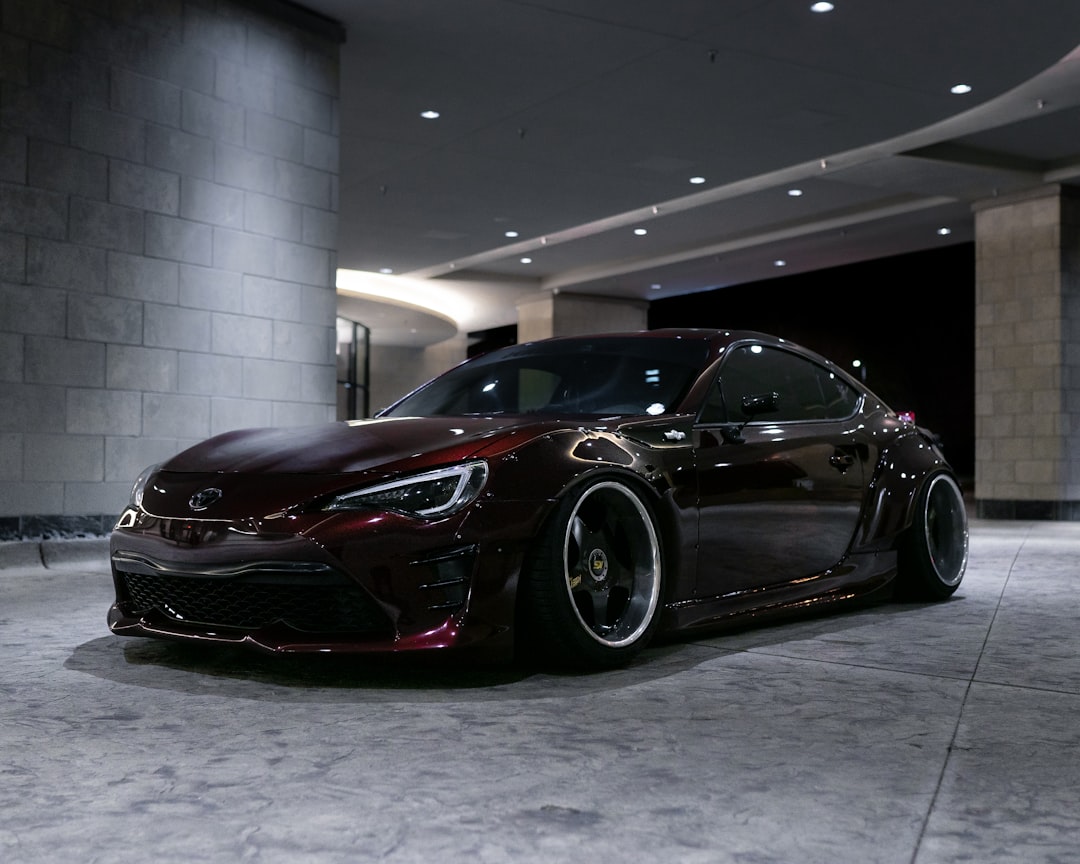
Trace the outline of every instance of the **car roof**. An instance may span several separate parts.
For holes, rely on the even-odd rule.
[[[579,342],[583,341],[596,342],[610,339],[675,340],[699,341],[708,344],[710,356],[716,357],[728,346],[745,341],[751,341],[778,346],[787,346],[830,365],[828,360],[803,346],[777,336],[753,330],[705,328],[663,328],[650,330],[601,332],[552,337],[522,344],[533,344],[559,342]]]

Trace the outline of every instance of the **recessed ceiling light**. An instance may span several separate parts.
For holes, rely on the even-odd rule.
[[[431,120],[436,119],[440,117],[440,112],[430,109],[422,112],[420,116],[425,119]]]
[[[815,2],[810,6],[812,12],[819,13],[824,13],[833,11],[835,7],[833,3],[829,2]]]
[[[783,267],[787,264],[786,260],[782,259],[777,259],[772,263],[777,267]]]
[[[634,234],[638,236],[643,236],[648,233],[647,229],[641,228],[634,229]]]
[[[787,191],[787,194],[791,197],[801,197],[803,194],[803,190],[796,188],[792,188]]]
[[[514,230],[509,230],[505,232],[505,236],[509,238],[515,238],[519,236],[519,232]]]
[[[704,184],[706,182],[706,178],[701,176],[690,177],[689,183],[696,185]]]
[[[380,268],[379,273],[386,275],[390,275],[394,272],[392,268],[384,267],[385,268]]]
[[[937,230],[937,234],[941,236],[947,236],[952,233],[951,228],[947,227],[942,227]]]
[[[650,289],[656,291],[656,290],[660,290],[663,286],[659,283],[654,283],[650,285]]]
[[[520,259],[520,263],[524,264],[528,264],[532,263],[533,259],[529,257],[523,257]]]
[[[967,84],[959,83],[950,88],[950,93],[957,95],[961,95],[969,93],[972,91],[972,87]]]

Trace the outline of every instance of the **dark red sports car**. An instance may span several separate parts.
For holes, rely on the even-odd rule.
[[[821,607],[895,588],[914,598],[945,599],[960,585],[967,559],[967,524],[960,486],[934,439],[829,361],[784,340],[750,332],[668,330],[545,340],[499,350],[464,363],[418,389],[374,419],[309,428],[236,431],[212,438],[143,473],[111,537],[116,599],[107,619],[114,634],[249,645],[274,652],[395,652],[474,648],[511,656],[515,649],[555,662],[596,668],[625,663],[656,634]]]

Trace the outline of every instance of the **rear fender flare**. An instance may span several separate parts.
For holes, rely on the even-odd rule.
[[[935,444],[920,433],[914,431],[893,442],[881,452],[870,486],[861,527],[857,535],[853,551],[865,551],[889,547],[911,524],[919,492],[932,475],[944,471],[951,474],[952,470]]]

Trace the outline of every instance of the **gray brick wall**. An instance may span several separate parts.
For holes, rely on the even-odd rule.
[[[983,509],[1007,504],[1020,513],[1031,513],[1034,518],[1070,518],[1080,499],[1080,407],[1076,398],[1080,361],[1074,349],[1080,316],[1077,288],[1080,284],[1080,200],[1066,188],[1048,187],[1029,194],[990,202],[976,211],[976,498]]]
[[[122,508],[132,481],[141,469],[210,434],[256,425],[295,425],[333,420],[335,412],[334,327],[336,238],[338,43],[332,34],[273,16],[275,3],[186,0],[145,3],[128,0],[0,0],[0,419],[0,540],[34,531],[103,525]]]

